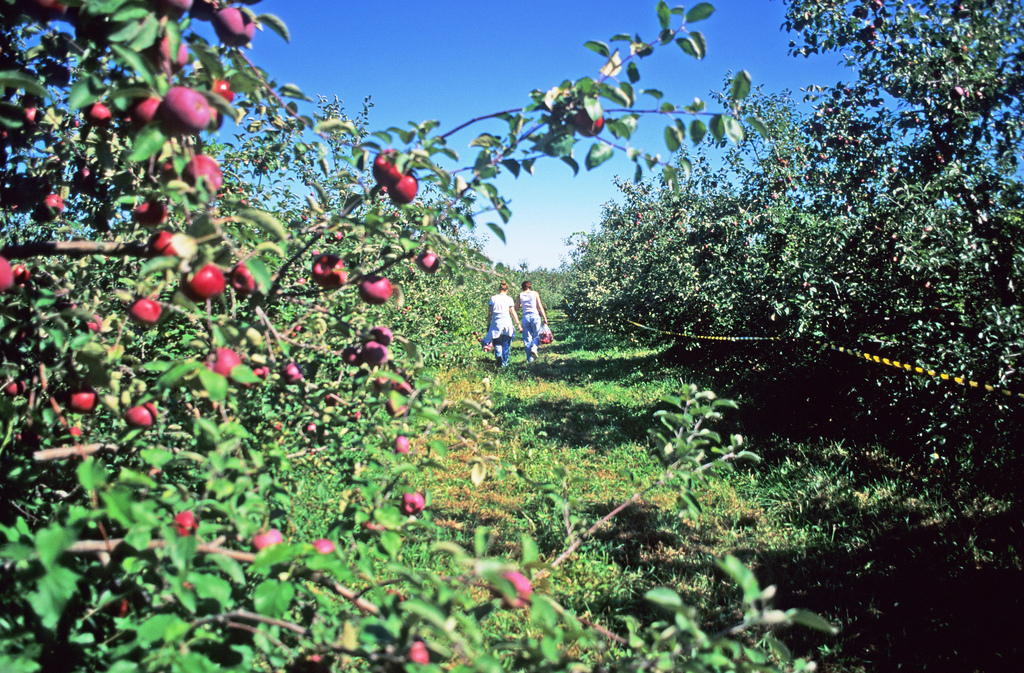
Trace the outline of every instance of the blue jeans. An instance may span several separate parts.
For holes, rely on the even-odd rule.
[[[542,322],[539,314],[529,314],[523,316],[522,321],[524,347],[527,353],[527,361],[532,362],[534,357],[531,353],[532,348],[539,348],[539,334],[542,324]]]
[[[495,358],[496,364],[501,367],[507,367],[511,348],[512,335],[502,335],[493,341]]]

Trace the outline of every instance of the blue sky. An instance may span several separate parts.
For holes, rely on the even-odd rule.
[[[286,23],[292,36],[290,45],[269,30],[256,34],[250,57],[282,83],[295,83],[308,95],[338,96],[352,114],[358,112],[365,97],[372,96],[371,126],[375,130],[434,118],[443,132],[478,116],[527,105],[532,89],[546,90],[566,80],[595,75],[605,60],[582,45],[589,40],[607,41],[616,33],[631,33],[652,41],[659,30],[654,0],[591,0],[585,3],[554,0],[507,0],[503,2],[451,0],[441,3],[422,0],[347,2],[336,0],[264,0],[252,8],[258,13],[274,13]],[[640,62],[641,79],[636,87],[659,88],[672,103],[689,104],[695,96],[707,100],[709,91],[722,88],[725,74],[745,69],[766,91],[794,91],[812,84],[833,84],[846,76],[837,56],[794,58],[786,55],[789,36],[781,30],[785,8],[780,0],[720,0],[712,17],[689,27],[705,34],[708,56],[699,62],[671,45]],[[512,218],[505,228],[507,245],[491,236],[485,251],[494,259],[514,266],[524,260],[531,266],[557,267],[565,254],[564,238],[578,231],[591,231],[600,219],[602,204],[617,198],[613,177],[633,177],[633,163],[618,157],[588,173],[583,168],[575,179],[570,168],[556,160],[538,162],[534,175],[499,180],[498,186],[511,202]],[[633,137],[633,146],[668,157],[662,138],[663,121],[651,116],[640,123],[650,129]],[[477,134],[489,130],[500,135],[502,126],[480,123],[449,140],[465,163],[476,153],[466,145]],[[577,146],[576,157],[581,164],[590,142]]]

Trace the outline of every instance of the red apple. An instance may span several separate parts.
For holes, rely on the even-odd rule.
[[[347,283],[347,274],[343,260],[338,256],[331,254],[322,254],[314,258],[311,273],[312,278],[317,284],[326,289],[336,289]]]
[[[223,273],[215,264],[207,264],[190,276],[182,279],[181,288],[186,296],[194,301],[203,301],[219,295],[225,290],[225,278]]]
[[[371,275],[366,277],[360,282],[358,290],[360,298],[366,303],[374,305],[380,305],[386,303],[391,297],[393,293],[392,285],[388,279],[380,276]]]
[[[196,532],[198,528],[198,520],[192,511],[184,511],[175,515],[173,522],[176,531],[179,536],[188,536]]]
[[[416,264],[419,269],[429,274],[434,274],[440,269],[440,258],[434,253],[428,250],[427,250],[420,253],[416,259]]]
[[[54,220],[64,210],[64,203],[62,198],[59,194],[51,193],[44,200],[36,209],[34,213],[34,217],[37,221],[44,222]]]
[[[397,168],[394,163],[394,159],[397,154],[395,150],[390,149],[382,152],[375,159],[372,166],[372,174],[378,185],[389,188],[396,184],[404,176]]]
[[[93,320],[86,323],[86,327],[90,330],[96,333],[101,332],[102,326],[102,318],[98,315],[94,315]]]
[[[425,498],[420,492],[413,493],[405,493],[402,498],[401,511],[407,515],[414,515],[422,512],[425,506]]]
[[[408,659],[411,662],[421,664],[429,664],[430,661],[429,652],[423,640],[415,640],[409,648]]]
[[[148,401],[147,403],[129,408],[124,415],[125,420],[128,426],[134,428],[149,428],[153,425],[157,418],[157,410],[154,403]]]
[[[256,280],[252,273],[244,263],[238,263],[231,271],[229,277],[229,283],[238,295],[243,296],[247,296],[256,290]]]
[[[171,41],[169,35],[164,35],[160,42],[147,50],[156,66],[159,71],[172,74],[179,71],[187,65],[189,61],[189,51],[184,41],[180,42],[177,54],[172,57],[171,50]]]
[[[148,298],[139,298],[130,307],[128,313],[133,322],[145,327],[150,327],[154,325],[159,321],[162,311],[162,307],[158,302]]]
[[[212,19],[212,23],[217,36],[224,45],[231,47],[241,47],[247,45],[253,38],[255,31],[255,24],[249,15],[234,7],[228,7],[215,12]]]
[[[139,128],[149,123],[155,119],[162,103],[162,99],[153,95],[152,97],[138,99],[133,103],[129,109],[129,118],[133,126]]]
[[[603,117],[593,121],[585,109],[579,109],[573,117],[573,123],[579,133],[586,137],[592,137],[598,135],[602,130],[605,122]]]
[[[112,119],[112,114],[109,108],[103,104],[98,102],[87,106],[83,110],[84,115],[87,122],[94,126],[103,128],[108,127]]]
[[[280,531],[276,529],[270,529],[266,531],[255,535],[253,539],[253,544],[256,549],[260,550],[283,542],[283,537]]]
[[[389,358],[389,353],[388,348],[376,341],[371,341],[364,345],[361,354],[361,360],[372,368],[381,366],[387,362]]]
[[[168,132],[179,135],[192,135],[200,133],[211,123],[211,110],[205,95],[188,87],[176,86],[169,89],[160,106],[160,115]]]
[[[132,212],[132,217],[133,221],[144,226],[151,227],[158,226],[166,222],[168,215],[168,210],[166,204],[156,198],[151,198],[137,206]]]
[[[289,384],[294,384],[304,379],[304,375],[302,370],[298,364],[294,362],[290,362],[282,369],[282,377],[285,382]]]
[[[233,101],[235,94],[233,91],[229,82],[225,80],[215,79],[212,84],[211,88],[211,92],[221,97],[229,103]]]
[[[351,366],[357,366],[361,360],[361,348],[351,345],[342,350],[342,358],[345,363]]]
[[[148,244],[148,251],[150,256],[181,256],[179,252],[174,248],[173,242],[174,232],[165,230],[154,233],[150,238]]]
[[[15,397],[22,395],[27,388],[25,381],[21,380],[16,380],[7,384],[3,389],[8,396]]]
[[[389,187],[389,195],[393,203],[398,204],[406,204],[410,203],[414,200],[418,190],[418,182],[414,175],[403,175],[394,185]]]
[[[98,396],[95,390],[89,387],[72,390],[68,395],[67,405],[70,410],[77,413],[86,414],[93,413],[96,409],[98,402]]]
[[[7,259],[0,255],[0,292],[5,292],[13,286],[14,282],[14,277],[12,268]]]
[[[388,327],[380,326],[376,326],[370,330],[370,336],[372,340],[384,346],[390,345],[393,340],[393,333]]]
[[[410,450],[410,444],[409,439],[405,436],[400,435],[395,438],[394,443],[394,452],[401,454],[409,454]]]
[[[241,357],[231,349],[221,347],[216,349],[212,363],[211,370],[226,377],[230,377],[231,372],[234,368],[242,363]]]
[[[502,595],[502,602],[504,607],[511,609],[521,608],[528,604],[532,595],[532,586],[530,580],[521,573],[517,571],[507,571],[501,575],[510,582],[511,582],[516,592],[515,598],[510,598]]]
[[[208,189],[212,192],[218,192],[221,188],[223,184],[223,178],[221,170],[218,163],[210,157],[205,155],[197,155],[187,164],[183,172],[183,177],[186,181],[194,186],[201,180],[205,180]]]
[[[325,539],[318,539],[312,543],[317,552],[323,554],[329,554],[334,552],[336,548],[335,544],[331,540]]]
[[[22,264],[16,264],[11,268],[14,284],[20,286],[24,286],[31,280],[31,274],[27,267]]]

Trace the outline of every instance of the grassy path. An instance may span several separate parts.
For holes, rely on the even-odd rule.
[[[753,441],[750,447],[766,460],[715,476],[697,491],[704,510],[697,522],[676,515],[673,493],[655,490],[610,522],[553,575],[548,590],[569,609],[617,629],[620,615],[648,616],[642,594],[654,585],[670,586],[700,611],[709,630],[735,624],[737,592],[715,567],[714,556],[733,553],[754,569],[763,585],[778,584],[777,606],[815,609],[842,629],[837,638],[795,629],[784,635],[795,652],[818,659],[823,671],[947,670],[950,662],[970,662],[957,670],[999,671],[1019,663],[1022,645],[1009,646],[998,633],[1024,606],[1024,517],[1018,503],[928,481],[916,469],[877,446],[851,446],[838,441],[797,442],[774,436]],[[646,453],[659,399],[704,373],[688,372],[663,358],[663,350],[555,322],[557,341],[544,349],[538,362],[527,366],[520,340],[507,370],[495,372],[491,356],[481,353],[470,364],[441,374],[454,400],[489,385],[496,436],[493,459],[516,468],[520,475],[490,476],[477,487],[464,478],[472,452],[451,451],[449,471],[429,478],[435,520],[455,541],[470,546],[476,526],[492,527],[495,551],[517,557],[521,533],[536,539],[543,559],[551,560],[569,544],[567,529],[583,530],[656,477],[659,464]],[[528,482],[546,482],[569,503],[568,513]]]

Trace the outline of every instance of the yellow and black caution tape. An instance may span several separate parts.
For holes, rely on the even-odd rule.
[[[872,362],[889,366],[909,372],[921,375],[925,375],[949,382],[976,389],[983,389],[989,392],[998,392],[1008,397],[1014,397],[1024,400],[1024,393],[1020,393],[971,380],[961,377],[938,372],[915,365],[908,364],[860,351],[817,340],[814,343],[832,350]],[[671,335],[697,339],[728,341],[796,341],[796,339],[781,337],[724,337],[686,334],[657,329],[628,320],[626,321],[645,330]]]
[[[787,341],[792,339],[778,337],[755,337],[751,336],[737,337],[708,336],[678,333],[652,328],[627,319],[627,322],[647,330],[669,335],[680,336],[689,338],[710,340],[731,341]]]

